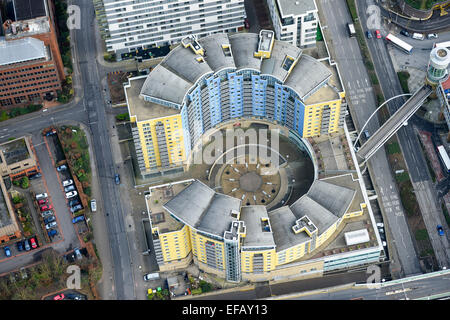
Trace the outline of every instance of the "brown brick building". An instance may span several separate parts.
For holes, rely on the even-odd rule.
[[[54,21],[54,6],[52,0],[37,0],[31,1],[13,0],[16,21],[6,20],[3,26],[5,40],[0,42],[0,106],[6,106],[24,103],[33,103],[40,102],[46,97],[56,98],[57,90],[61,90],[61,83],[65,78],[64,68],[57,40],[57,33]]]

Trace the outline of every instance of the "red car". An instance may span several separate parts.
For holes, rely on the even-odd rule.
[[[65,296],[64,294],[59,294],[61,295],[57,295],[53,297],[53,300],[62,300],[66,297]]]
[[[45,205],[41,207],[40,208],[41,211],[45,211],[53,209],[52,205],[50,203],[49,205]]]
[[[375,33],[377,39],[381,39],[381,34],[379,30],[376,30]]]
[[[42,199],[38,201],[39,206],[40,205],[47,204],[48,203],[48,199]]]
[[[250,28],[250,25],[248,19],[245,19],[244,22],[245,28],[248,29]]]
[[[34,249],[37,248],[37,244],[35,239],[34,238],[30,238],[31,247]]]

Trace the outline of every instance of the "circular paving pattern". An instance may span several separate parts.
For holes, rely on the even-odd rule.
[[[240,176],[239,181],[240,187],[243,191],[250,192],[255,192],[260,189],[261,185],[262,185],[263,181],[260,175],[259,175],[254,171],[250,171]]]

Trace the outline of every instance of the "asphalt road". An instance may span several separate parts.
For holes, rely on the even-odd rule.
[[[377,109],[377,104],[356,38],[349,38],[346,24],[352,21],[345,1],[337,0],[321,0],[322,13],[326,20],[321,22],[328,30],[328,41],[334,49],[334,58],[338,62],[344,86],[346,90],[350,109],[357,128],[361,128],[370,116]],[[416,274],[421,272],[419,263],[407,225],[403,208],[400,202],[400,197],[383,147],[369,159],[369,171],[377,192],[380,205],[384,210],[383,217],[386,223],[388,232],[387,237],[389,248],[393,262],[392,269],[402,275]],[[375,132],[379,127],[378,117],[373,117],[367,126],[369,133]],[[401,262],[399,267],[396,263]]]
[[[426,161],[412,123],[403,127],[397,131],[397,136],[408,170],[424,220],[429,235],[436,233],[436,224],[442,224],[442,214],[437,214],[441,209],[434,201],[430,201],[430,195],[437,192],[431,186],[431,178],[427,169]],[[377,75],[380,80],[380,84],[386,100],[403,93],[397,74],[394,68],[384,39],[380,39],[372,38],[367,41],[368,47],[371,53]],[[449,265],[450,260],[446,253],[450,252],[448,248],[448,242],[437,241],[434,237],[430,238],[438,262],[441,267]],[[376,3],[372,0],[368,0],[358,2],[358,13],[365,32],[367,24],[368,17],[366,14],[368,6]],[[392,114],[400,108],[406,100],[403,98],[399,98],[387,103],[390,114]],[[380,30],[383,37],[387,35],[389,31],[382,25]]]

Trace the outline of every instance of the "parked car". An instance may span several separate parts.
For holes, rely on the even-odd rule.
[[[19,252],[24,250],[24,246],[23,241],[19,241],[16,243],[17,249]]]
[[[47,230],[48,230],[57,226],[57,224],[55,220],[54,222],[52,222],[48,224],[45,225],[47,226],[45,226]]]
[[[400,34],[405,35],[403,36],[409,37],[410,35],[408,31],[404,29],[400,31]]]
[[[37,248],[37,243],[35,238],[34,237],[29,239],[30,240],[30,244],[33,249]]]
[[[55,169],[58,169],[56,170],[60,172],[61,171],[67,170],[67,166],[66,165],[63,165],[59,166]]]
[[[64,181],[63,182],[63,187],[65,187],[73,184],[73,180],[69,179]]]
[[[72,222],[75,224],[76,223],[84,220],[84,216],[83,215],[79,215],[81,216],[78,216],[72,219]]]
[[[53,300],[64,300],[65,296],[64,294],[60,294],[55,296],[54,295]]]
[[[427,37],[429,39],[437,39],[438,37],[439,36],[435,33],[430,33],[432,34],[428,34]]]
[[[370,31],[366,31],[366,35],[368,39],[369,39],[373,38],[372,33]]]
[[[74,251],[75,254],[78,260],[81,260],[82,259],[82,255],[79,248],[75,248]]]
[[[247,30],[248,28],[249,30],[250,26],[248,19],[244,19],[244,25]]]
[[[83,295],[79,295],[70,293],[68,294],[66,294],[66,299],[77,300],[86,300],[86,299]]]
[[[437,225],[437,229],[438,233],[440,236],[444,236],[444,231],[442,226],[441,225]]]
[[[382,223],[377,223],[376,226],[380,228],[383,228],[384,226],[384,224]]]
[[[49,237],[53,237],[57,235],[58,233],[59,232],[55,229],[52,229],[47,232],[47,233]]]
[[[91,201],[91,208],[92,212],[96,212],[97,209],[96,205],[96,201],[97,200],[93,199]]]
[[[382,241],[382,243],[383,247],[387,247],[387,245],[386,241]]]
[[[52,205],[50,204],[42,206],[40,208],[41,211],[47,211],[53,209]]]
[[[70,208],[71,212],[74,213],[82,209],[83,208],[81,204],[79,204]]]
[[[118,186],[120,183],[120,175],[119,174],[115,174],[115,182]]]
[[[379,30],[375,30],[375,34],[377,39],[381,39],[381,34]]]
[[[42,194],[37,194],[35,198],[37,199],[35,200],[38,200],[43,199],[48,197],[47,193],[40,193]]]
[[[47,204],[48,203],[48,199],[40,199],[42,200],[38,200],[38,204],[40,205]]]
[[[36,179],[41,177],[42,175],[41,173],[37,173],[32,175],[31,175],[28,177],[30,181],[31,180]]]
[[[68,199],[74,197],[78,194],[77,191],[70,191],[72,192],[67,192],[66,194],[66,198]]]
[[[31,248],[30,244],[28,240],[24,240],[24,246],[26,251],[30,251],[31,249]]]
[[[74,199],[69,201],[69,206],[71,206],[71,207],[79,204],[80,203],[78,199]]]
[[[50,222],[56,221],[55,215],[54,217],[53,215],[48,218],[44,219],[44,223],[47,224],[52,223]]]
[[[49,131],[44,135],[48,136],[56,134],[56,130],[54,129],[53,129]]]
[[[4,250],[6,257],[11,257],[11,252],[9,247],[7,245],[6,247],[5,245]]]
[[[53,215],[53,211],[49,210],[41,212],[41,216],[44,218],[49,217],[47,216]]]
[[[70,185],[64,188],[65,193],[66,192],[69,192],[75,190],[75,186],[74,185]]]

